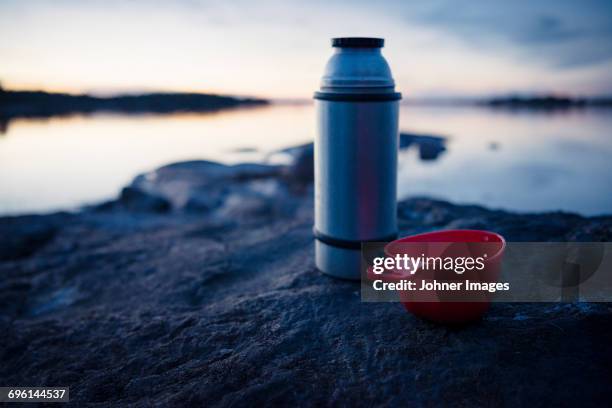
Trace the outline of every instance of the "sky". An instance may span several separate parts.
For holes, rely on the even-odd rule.
[[[208,92],[278,98],[309,98],[316,89],[327,58],[331,55],[330,38],[341,36],[372,36],[386,38],[384,53],[390,64],[399,90],[408,98],[504,95],[511,93],[553,93],[586,96],[612,94],[612,2],[591,0],[485,1],[432,0],[419,2],[382,0],[378,1],[229,1],[180,0],[171,2],[153,1],[26,1],[4,0],[0,2],[0,81],[5,88],[108,94],[125,92],[168,91]]]

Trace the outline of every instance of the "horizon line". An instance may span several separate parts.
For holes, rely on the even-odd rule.
[[[139,96],[155,94],[187,94],[212,95],[245,99],[261,99],[272,103],[291,104],[304,104],[313,101],[312,97],[299,96],[291,97],[281,97],[234,93],[225,93],[221,91],[201,91],[195,90],[191,91],[181,90],[156,90],[150,89],[115,91],[87,90],[77,91],[63,90],[43,87],[39,88],[28,87],[10,88],[3,87],[0,81],[0,91],[17,92],[42,92],[50,94],[62,94],[74,96],[89,96],[99,98],[112,98],[126,96]],[[494,99],[525,98],[565,98],[573,100],[581,100],[608,99],[612,98],[611,94],[583,94],[564,92],[520,91],[510,91],[508,92],[497,92],[477,95],[469,94],[447,94],[404,96],[401,102],[446,103],[460,103],[484,101]]]

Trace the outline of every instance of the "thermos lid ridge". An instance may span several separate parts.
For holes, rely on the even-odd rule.
[[[360,37],[341,37],[337,38],[332,38],[332,47],[343,48],[382,48],[384,45],[384,38]]]

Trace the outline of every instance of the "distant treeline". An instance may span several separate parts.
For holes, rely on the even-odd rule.
[[[20,91],[4,90],[0,88],[0,117],[8,118],[19,117],[45,117],[57,115],[78,114],[87,114],[97,112],[140,113],[205,112],[245,105],[259,105],[268,103],[265,99],[245,98],[196,93],[154,93],[135,95],[125,95],[109,97],[99,97],[88,95],[76,95],[60,93],[50,93],[39,91]]]
[[[551,96],[533,97],[528,97],[512,96],[514,97],[495,98],[484,102],[485,105],[493,107],[524,109],[563,109],[576,108],[599,107],[612,107],[612,98],[576,98]]]

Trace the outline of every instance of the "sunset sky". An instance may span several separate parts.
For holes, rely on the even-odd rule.
[[[414,2],[402,1],[282,1],[272,2],[238,1],[70,1],[4,1],[0,3],[0,80],[5,88],[40,89],[56,91],[109,93],[151,91],[192,91],[288,98],[308,98],[316,88],[325,62],[331,52],[329,38],[339,36],[381,36],[387,41],[384,51],[391,65],[399,89],[408,97],[457,96],[482,96],[515,92],[548,92],[590,95],[612,94],[612,1],[473,1],[462,3],[451,0]]]

